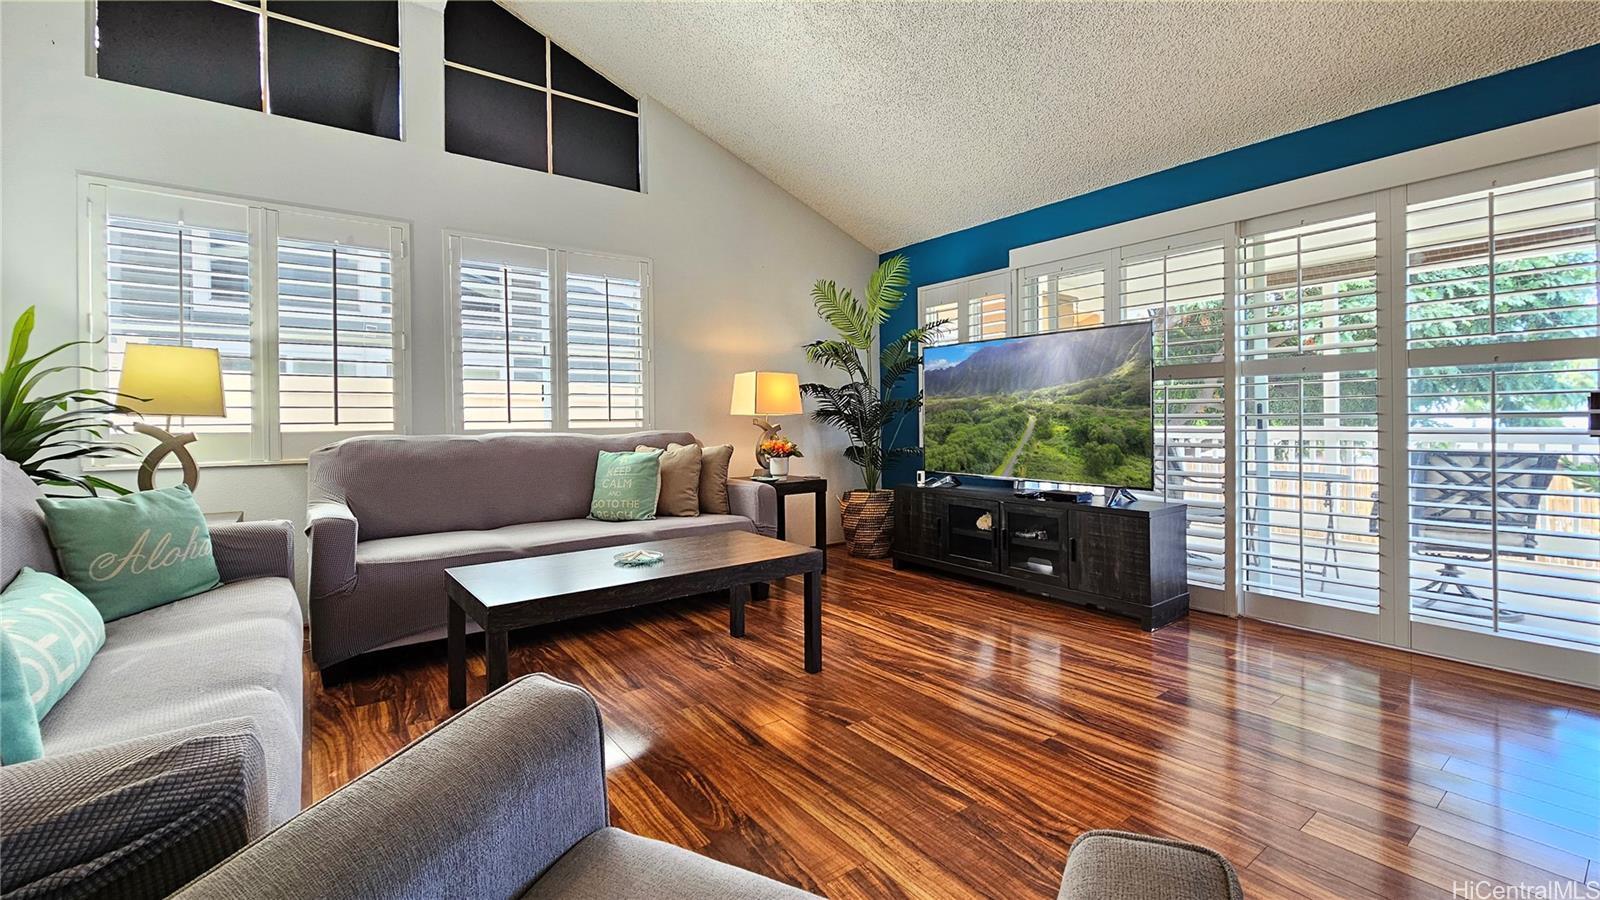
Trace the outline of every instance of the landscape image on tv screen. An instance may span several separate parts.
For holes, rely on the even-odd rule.
[[[1148,322],[928,348],[924,352],[924,467],[930,471],[1032,480],[1152,488],[1152,335]]]

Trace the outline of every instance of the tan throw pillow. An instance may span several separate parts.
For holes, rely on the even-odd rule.
[[[705,513],[726,515],[731,512],[728,496],[728,471],[734,448],[730,444],[710,447],[702,447],[699,489],[700,510]],[[669,444],[669,450],[681,445]]]
[[[701,474],[701,448],[697,445],[684,446],[673,444],[660,456],[660,488],[657,506],[657,516],[691,517],[700,515],[699,487]],[[658,449],[639,445],[636,450],[641,451]]]

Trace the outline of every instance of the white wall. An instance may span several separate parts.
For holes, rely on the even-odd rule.
[[[643,102],[646,193],[636,193],[443,153],[442,9],[402,2],[403,143],[87,77],[87,2],[7,2],[0,11],[0,312],[6,329],[30,303],[39,306],[35,349],[77,337],[77,175],[89,174],[408,221],[412,230],[412,431],[447,431],[448,392],[454,388],[445,342],[446,229],[652,259],[655,426],[690,430],[708,441],[735,443],[735,475],[751,469],[755,427],[727,414],[732,373],[757,368],[791,370],[816,378],[799,347],[827,331],[811,310],[808,286],[820,276],[861,287],[876,264],[875,255],[664,108]],[[211,467],[203,471],[198,497],[206,510],[243,510],[248,518],[286,518],[304,525],[304,465]],[[833,491],[859,486],[856,472],[841,459],[842,435],[793,416],[783,424],[807,452],[795,471],[826,473]],[[809,504],[797,499],[791,505],[790,536],[807,542],[813,525]],[[837,509],[832,510],[829,532],[838,540]]]

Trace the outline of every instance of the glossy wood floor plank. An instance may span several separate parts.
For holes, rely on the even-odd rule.
[[[801,669],[800,579],[789,579],[747,612],[747,638],[728,637],[725,603],[708,597],[559,625],[512,639],[512,675],[544,670],[591,690],[603,713],[614,823],[836,898],[1053,897],[1072,837],[1089,828],[1120,828],[1196,840],[1231,857],[1250,897],[1449,897],[1455,882],[1538,883],[1582,880],[1600,866],[1600,694],[1277,627],[1198,614],[1150,636],[1129,622],[991,588],[850,558],[835,549],[825,586],[825,671],[808,677]],[[309,793],[318,798],[364,772],[448,716],[442,645],[378,654],[329,687],[309,667]],[[483,689],[482,643],[469,641],[469,690]]]

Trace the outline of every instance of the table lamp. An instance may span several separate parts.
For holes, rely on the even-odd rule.
[[[782,426],[771,424],[766,417],[801,414],[802,409],[798,378],[796,373],[754,371],[737,373],[734,377],[730,415],[753,416],[754,425],[763,431],[756,444],[756,460],[760,469],[768,470],[768,455],[761,450],[762,443],[777,436]]]
[[[144,459],[139,470],[138,483],[140,491],[154,488],[154,474],[162,459],[170,453],[176,456],[183,469],[185,484],[193,491],[198,481],[198,467],[185,445],[198,439],[192,432],[176,435],[170,434],[171,416],[224,416],[225,406],[219,350],[212,348],[181,347],[130,342],[125,349],[119,388],[121,402],[133,411],[143,414],[167,416],[167,428],[161,428],[142,422],[134,423],[134,430],[156,440],[157,444]]]

